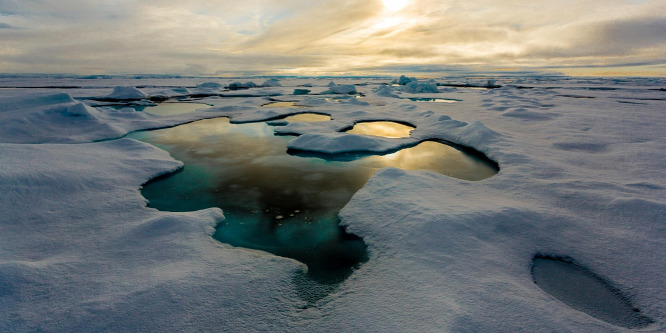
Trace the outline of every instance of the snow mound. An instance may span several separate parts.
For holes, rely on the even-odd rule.
[[[379,137],[342,133],[327,133],[325,134],[308,134],[300,136],[288,143],[288,148],[290,149],[328,154],[335,154],[351,152],[361,152],[382,153],[394,150],[410,145],[416,144],[418,141],[411,138],[392,139]]]
[[[280,82],[276,79],[272,79],[274,78],[267,80],[264,82],[263,82],[261,86],[264,87],[278,87],[282,86]]]
[[[196,89],[211,90],[219,90],[223,88],[223,87],[220,83],[214,82],[203,82],[205,83],[197,84]]]
[[[217,95],[221,93],[224,89],[223,85],[217,82],[205,82],[203,83],[197,84],[195,88],[194,87],[191,91],[193,95],[202,95],[204,96],[209,95],[209,96],[213,95]]]
[[[429,80],[425,82],[421,82],[416,80],[409,82],[401,88],[401,91],[411,93],[438,93],[439,91],[437,87],[437,83],[433,80]]]
[[[490,142],[501,135],[497,132],[492,130],[487,127],[479,121],[473,121],[473,122],[461,128],[457,134],[461,139],[461,141],[468,142],[481,142],[486,143]],[[446,122],[450,123],[460,123],[456,121],[452,120]]]
[[[38,95],[23,97],[0,98],[0,142],[15,143],[30,143],[61,142],[65,143],[86,141],[92,137],[117,137],[125,132],[108,124],[102,118],[101,113],[97,110],[73,99],[67,93]]]
[[[139,100],[147,98],[147,95],[138,89],[132,86],[116,86],[113,91],[110,95],[105,96],[105,99],[114,100]]]
[[[335,84],[331,85],[329,83],[329,90],[322,92],[322,94],[355,94],[357,93],[356,86],[351,84],[343,85],[339,85]]]
[[[396,98],[400,98],[399,96],[394,93],[394,89],[392,87],[385,84],[382,84],[372,92],[378,96]]]
[[[78,143],[117,138],[133,131],[154,128],[162,128],[197,120],[222,115],[214,110],[167,116],[159,116],[144,112],[138,112],[130,107],[118,109],[104,107],[100,108],[92,107],[74,99],[65,93],[38,94],[9,97],[0,97],[0,142],[13,143]]]

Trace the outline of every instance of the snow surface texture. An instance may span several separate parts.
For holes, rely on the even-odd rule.
[[[129,132],[141,129],[166,127],[202,118],[219,116],[219,114],[208,112],[204,115],[176,115],[168,117],[162,117],[142,112],[137,112],[130,107],[120,109],[102,108],[94,108],[74,99],[66,93],[45,94],[31,95],[27,97],[16,96],[8,97],[0,97],[0,142],[11,143],[80,143],[121,137]]]
[[[640,331],[660,332],[666,330],[666,258],[666,185],[663,174],[666,163],[664,128],[664,81],[645,79],[622,80],[524,77],[496,79],[499,89],[447,88],[446,92],[418,94],[383,85],[388,79],[337,79],[330,87],[323,79],[282,79],[279,87],[243,89],[246,98],[209,97],[201,101],[215,107],[178,116],[160,117],[141,112],[90,107],[62,93],[24,97],[33,90],[0,89],[0,210],[0,305],[0,331],[179,331],[540,332],[630,332],[571,308],[542,290],[533,282],[530,270],[535,253],[571,257],[630,297],[633,304],[656,322]],[[217,208],[187,213],[169,213],[147,208],[138,188],[149,179],[181,167],[166,152],[130,139],[90,142],[116,138],[130,131],[169,126],[210,117],[229,116],[233,123],[277,119],[292,113],[314,112],[332,115],[332,121],[276,126],[278,132],[301,134],[290,146],[312,151],[334,152],[351,145],[361,150],[390,149],[429,139],[448,140],[480,150],[501,164],[500,174],[475,183],[421,171],[409,172],[393,168],[381,169],[341,212],[342,223],[368,243],[370,258],[332,294],[307,309],[297,295],[292,280],[301,264],[260,252],[228,247],[212,240],[213,226],[224,218]],[[115,85],[152,86],[155,91],[178,94],[177,80],[101,78],[85,86],[94,88],[66,89],[74,97],[105,97]],[[395,120],[416,125],[409,139],[379,139],[338,132],[360,121]],[[309,107],[296,109],[263,107],[268,92]],[[218,80],[219,87],[195,86],[211,80],[182,79],[181,89],[208,89],[220,93],[235,80]],[[13,78],[0,81],[5,86],[52,86],[48,78]],[[319,95],[335,86],[353,85],[363,96]],[[420,103],[405,99],[414,96],[458,99],[457,103]],[[485,85],[487,81],[448,78],[437,83]],[[290,95],[297,86],[311,84],[310,95]]]

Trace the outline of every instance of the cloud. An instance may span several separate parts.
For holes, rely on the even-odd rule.
[[[544,63],[549,63],[561,66],[567,65],[574,66],[625,66],[632,63],[641,64],[656,64],[666,62],[663,56],[663,51],[666,47],[666,18],[660,17],[644,17],[625,20],[607,20],[596,22],[587,22],[555,29],[547,34],[555,36],[561,35],[574,37],[559,40],[555,42],[535,44],[527,48],[520,54],[521,58]]]
[[[264,72],[287,71],[291,74],[333,74],[403,67],[407,69],[466,67],[506,67],[611,66],[628,63],[661,63],[666,42],[666,7],[661,0],[631,1],[620,0],[560,1],[535,0],[528,2],[516,1],[411,0],[408,7],[398,12],[383,11],[380,0],[285,0],[281,1],[261,0],[235,1],[213,0],[98,0],[0,0],[0,40],[4,41],[0,55],[0,72],[36,71],[86,73],[183,73]]]

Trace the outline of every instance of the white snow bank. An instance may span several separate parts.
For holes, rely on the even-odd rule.
[[[310,134],[302,135],[289,142],[288,148],[304,151],[309,151],[330,154],[335,154],[349,152],[365,152],[382,153],[406,146],[415,144],[419,141],[411,138],[402,138],[398,139],[343,133],[329,133],[327,134]]]
[[[0,98],[0,142],[19,143],[64,142],[78,142],[107,137],[118,137],[123,131],[103,121],[100,111],[72,99],[68,94],[51,94],[49,95],[37,95],[29,97],[18,97]]]
[[[162,150],[134,140],[122,139],[103,143],[68,145],[49,144],[33,145],[0,144],[0,185],[2,189],[0,223],[3,239],[0,243],[0,332],[42,331],[60,332],[127,331],[158,331],[165,328],[175,331],[255,330],[259,327],[272,331],[286,329],[279,313],[286,313],[302,305],[294,295],[291,278],[301,267],[292,260],[225,247],[212,240],[213,226],[225,218],[218,208],[186,213],[169,213],[147,208],[138,190],[140,185],[152,177],[174,170],[182,165]],[[219,315],[211,316],[212,309],[217,309]]]
[[[41,94],[10,97],[0,97],[0,142],[13,143],[80,143],[121,137],[130,132],[143,129],[160,128],[206,118],[221,116],[221,112],[204,110],[190,113],[167,116],[159,116],[144,112],[137,112],[129,106],[119,110],[108,108],[93,108],[71,98],[68,94],[62,93],[54,94]]]
[[[139,100],[147,98],[147,95],[140,90],[134,87],[130,86],[116,86],[111,94],[105,96],[105,99],[116,100]]]

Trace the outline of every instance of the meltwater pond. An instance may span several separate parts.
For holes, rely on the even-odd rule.
[[[411,132],[415,127],[396,122],[388,121],[365,121],[356,123],[352,128],[347,130],[348,133],[366,135],[378,136],[390,138],[400,138],[409,137]]]
[[[294,137],[274,135],[273,128],[265,123],[231,124],[226,117],[199,121],[171,128],[133,133],[130,137],[151,143],[170,152],[175,158],[184,162],[185,166],[180,172],[153,180],[143,187],[142,193],[149,201],[151,207],[166,211],[190,211],[214,207],[222,208],[226,218],[217,228],[214,238],[229,245],[262,250],[301,261],[308,266],[308,283],[333,285],[346,279],[357,265],[367,260],[366,246],[359,237],[347,233],[339,225],[338,212],[379,168],[390,166],[411,170],[426,170],[474,180],[490,177],[498,171],[493,165],[459,150],[438,142],[427,142],[383,156],[371,155],[349,160],[327,160],[315,157],[294,156],[287,153],[287,143]],[[308,290],[310,300],[324,297],[327,290],[314,297]]]

